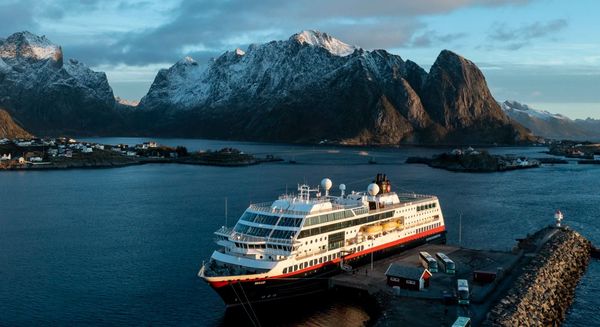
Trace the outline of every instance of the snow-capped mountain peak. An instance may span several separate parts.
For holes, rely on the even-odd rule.
[[[532,108],[526,104],[523,104],[517,101],[513,100],[506,100],[500,105],[505,112],[510,113],[510,111],[513,111],[528,115],[529,116],[544,120],[553,119],[570,120],[570,118],[560,114],[554,114],[549,112],[545,110],[540,110]]]
[[[61,47],[52,43],[44,36],[38,36],[26,31],[12,34],[0,44],[0,58],[7,60],[27,59],[38,60],[42,60],[51,59],[58,62],[62,60],[63,57]]]
[[[346,56],[352,54],[356,49],[356,47],[345,43],[333,37],[328,34],[313,30],[306,30],[299,33],[293,35],[291,38],[301,44],[308,44],[316,47],[320,47],[325,49],[331,53],[338,56]]]

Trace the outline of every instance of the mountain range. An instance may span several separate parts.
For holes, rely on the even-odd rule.
[[[95,72],[76,59],[64,60],[62,47],[51,43],[45,36],[38,36],[28,32],[20,32],[0,41],[0,106],[5,108],[30,131],[38,135],[69,134],[107,134],[122,128],[114,123],[121,121],[112,90],[104,73]]]
[[[584,120],[580,119],[571,119],[563,115],[557,114],[553,114],[544,110],[537,110],[525,104],[512,100],[508,100],[500,104],[505,113],[511,118],[524,126],[530,130],[536,135],[547,138],[558,139],[583,140],[600,141],[600,120],[588,118]]]
[[[368,51],[345,43],[327,34],[316,31],[302,31],[285,40],[251,45],[245,50],[228,51],[206,64],[200,64],[188,56],[167,69],[160,70],[148,92],[134,108],[116,100],[104,73],[95,72],[76,59],[64,59],[62,48],[45,38],[26,32],[16,33],[0,42],[0,104],[30,131],[38,135],[116,135],[171,136],[314,143],[325,140],[347,144],[399,144],[488,143],[511,144],[533,140],[529,131],[505,113],[490,93],[484,76],[474,63],[448,50],[442,51],[428,73],[415,63],[383,50]]]

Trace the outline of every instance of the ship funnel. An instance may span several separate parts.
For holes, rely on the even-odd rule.
[[[332,186],[332,182],[329,178],[325,178],[321,181],[321,185],[325,191],[325,196],[328,196],[329,194],[329,190],[330,190]]]

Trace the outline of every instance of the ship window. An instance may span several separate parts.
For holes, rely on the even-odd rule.
[[[294,265],[293,271],[294,269],[294,271],[298,270],[298,265]]]
[[[277,226],[292,227],[299,227],[301,224],[302,220],[301,218],[283,217],[282,217],[277,224]]]
[[[283,270],[283,274],[286,274],[287,273],[287,269],[289,268],[284,268]]]

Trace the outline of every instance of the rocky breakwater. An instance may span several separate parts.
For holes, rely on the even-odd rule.
[[[554,326],[560,324],[564,319],[566,311],[573,301],[576,285],[584,273],[589,261],[592,246],[589,241],[575,231],[564,229],[560,229],[523,268],[523,272],[512,287],[504,297],[500,299],[490,311],[482,326]]]

